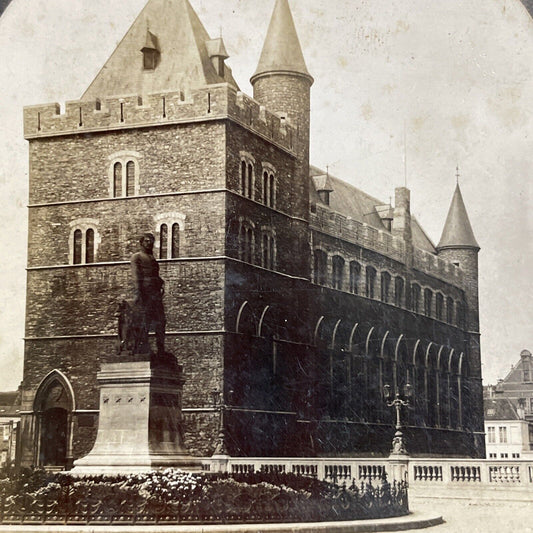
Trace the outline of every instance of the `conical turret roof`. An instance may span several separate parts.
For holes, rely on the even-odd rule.
[[[301,74],[314,81],[307,69],[289,5],[287,0],[276,0],[276,2],[256,72],[251,79],[252,84],[259,76],[272,73],[287,72]]]
[[[159,92],[174,91],[206,85],[227,82],[238,88],[229,68],[225,68],[223,77],[219,76],[209,56],[208,45],[212,41],[188,0],[149,0],[144,8],[82,97],[83,100],[112,96],[139,95]],[[143,56],[142,52],[143,48],[157,49],[160,55],[156,68],[152,70],[143,70]]]
[[[457,184],[452,200],[440,241],[437,247],[438,250],[448,248],[468,248],[479,249],[480,248],[475,238],[469,219],[459,185]]]

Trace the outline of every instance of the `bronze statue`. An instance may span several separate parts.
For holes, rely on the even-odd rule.
[[[164,355],[165,351],[164,347],[165,327],[166,322],[162,298],[164,294],[164,282],[159,276],[159,266],[153,255],[154,237],[152,233],[146,233],[139,239],[141,250],[133,255],[130,262],[134,288],[134,302],[121,301],[118,305],[117,311],[119,335],[119,352],[126,351],[133,353],[145,353],[150,351],[148,341],[148,334],[152,327],[156,335],[157,355]]]

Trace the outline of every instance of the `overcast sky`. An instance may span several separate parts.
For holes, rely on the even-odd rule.
[[[435,243],[439,240],[455,184],[455,167],[459,163],[463,195],[480,247],[480,290],[482,349],[485,384],[505,375],[523,348],[533,349],[532,334],[533,301],[530,286],[530,265],[533,258],[532,230],[533,226],[531,169],[533,129],[533,23],[520,0],[289,0],[308,67],[315,80],[312,92],[311,161],[386,202],[404,181],[404,123],[406,128],[407,182],[411,192],[412,210]],[[22,375],[26,252],[28,157],[22,130],[23,105],[78,100],[144,5],[146,0],[13,0],[0,18],[0,94],[0,189],[4,201],[0,216],[4,257],[0,264],[0,389],[16,389]],[[252,94],[248,80],[255,69],[275,0],[190,0],[211,36],[218,36],[221,28],[235,78],[244,92]]]

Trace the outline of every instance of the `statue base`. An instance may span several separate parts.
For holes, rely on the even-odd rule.
[[[100,412],[97,436],[94,446],[88,455],[74,462],[73,474],[127,473],[174,467],[189,471],[201,471],[201,461],[189,455],[183,441],[181,417],[181,398],[183,382],[182,369],[171,354],[156,356],[152,354],[141,354],[122,361],[103,364],[97,378],[100,388]]]

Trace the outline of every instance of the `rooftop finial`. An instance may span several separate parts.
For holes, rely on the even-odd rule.
[[[457,164],[456,169],[456,184],[459,184],[460,173],[459,172],[459,167]]]

